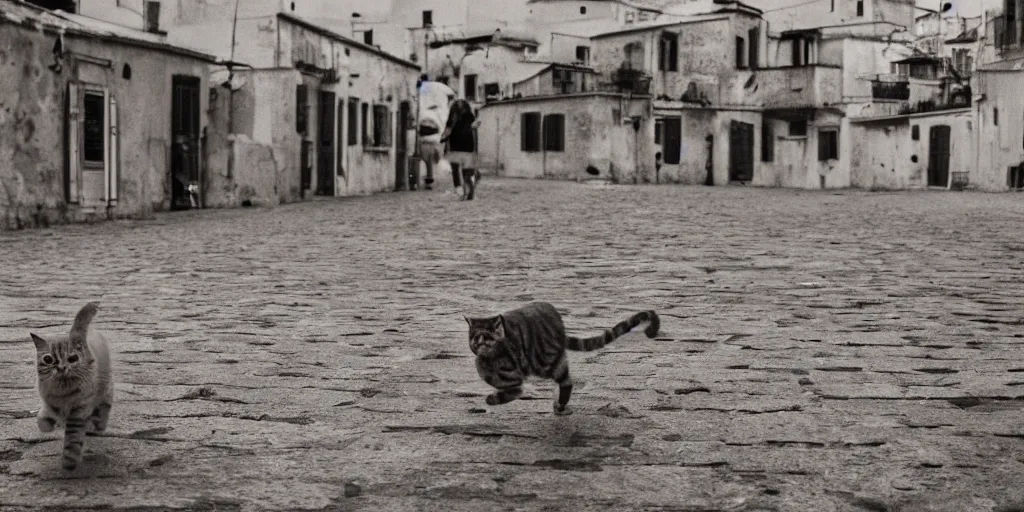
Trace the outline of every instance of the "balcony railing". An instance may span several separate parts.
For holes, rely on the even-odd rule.
[[[910,99],[910,86],[909,81],[896,81],[892,82],[888,81],[872,80],[872,96],[874,99],[895,100],[905,101]]]
[[[993,18],[988,21],[988,27],[989,33],[993,34],[993,43],[997,50],[1002,51],[1021,49],[1024,44],[1024,24],[1015,19],[1007,19],[1004,14]]]
[[[842,69],[838,67],[817,65],[799,66],[761,69],[757,71],[761,102],[765,108],[816,108],[841,103]]]
[[[598,90],[621,92],[629,92],[635,94],[650,94],[651,90],[651,77],[641,70],[625,68],[619,68],[611,74],[609,82],[599,84]]]

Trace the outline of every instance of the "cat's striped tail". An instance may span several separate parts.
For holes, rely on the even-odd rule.
[[[628,319],[619,323],[612,328],[597,336],[587,338],[567,337],[567,349],[575,351],[592,351],[603,347],[645,322],[650,324],[643,330],[648,338],[653,338],[657,335],[660,328],[660,319],[655,311],[643,311],[633,315]]]

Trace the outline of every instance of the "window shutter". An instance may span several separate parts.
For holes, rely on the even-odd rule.
[[[116,99],[113,95],[109,95],[109,131],[107,183],[107,201],[109,206],[116,206],[118,198],[118,188],[120,175],[119,156],[119,138],[118,115],[118,107]]]
[[[79,186],[81,173],[81,155],[80,142],[82,117],[80,105],[80,90],[77,83],[69,82],[67,97],[67,114],[66,118],[67,126],[66,155],[68,180],[67,199],[68,203],[77,204],[81,203],[81,191]]]
[[[524,112],[521,116],[520,124],[521,130],[521,151],[528,151],[528,135],[529,131],[528,118],[528,114]]]
[[[751,69],[757,69],[758,67],[759,56],[760,36],[759,28],[753,28],[748,31],[749,49],[748,67]]]
[[[308,110],[307,106],[308,102],[308,87],[304,84],[299,84],[296,89],[296,131],[301,134],[306,135],[308,130],[308,121],[307,117]]]

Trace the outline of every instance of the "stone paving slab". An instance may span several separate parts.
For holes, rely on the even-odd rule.
[[[121,221],[0,235],[0,510],[116,510],[659,511],[1024,511],[1024,201],[1019,194],[819,192],[741,188],[625,186],[485,179],[479,201],[461,202],[439,192],[402,193],[256,209],[172,213],[147,221]],[[554,302],[576,335],[603,329],[638,309],[658,309],[664,328],[655,341],[631,333],[600,352],[571,354],[577,385],[571,417],[551,416],[552,384],[530,384],[523,400],[495,408],[483,404],[488,388],[476,377],[461,315],[490,314],[533,300]],[[116,400],[108,436],[88,438],[86,461],[74,474],[59,469],[60,435],[39,434],[33,416],[38,405],[28,332],[65,332],[75,311],[91,299],[103,304],[95,323],[109,334],[117,367]]]

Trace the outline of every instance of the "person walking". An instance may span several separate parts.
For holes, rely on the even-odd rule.
[[[427,190],[432,190],[434,168],[441,162],[443,156],[442,131],[446,125],[449,114],[449,107],[451,100],[455,98],[456,94],[451,88],[440,82],[430,81],[428,76],[424,73],[418,81],[419,103],[419,125],[417,129],[420,155],[426,166],[426,174],[423,187]]]
[[[462,189],[462,199],[471,201],[474,197],[477,183],[479,179],[479,172],[476,165],[476,152],[475,129],[478,123],[472,108],[468,101],[460,98],[453,101],[450,107],[445,129],[440,140],[448,144],[448,159],[451,163],[453,180],[456,190]]]

